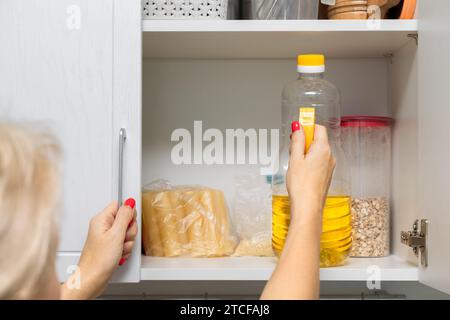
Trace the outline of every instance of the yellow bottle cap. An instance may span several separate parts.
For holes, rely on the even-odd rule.
[[[299,55],[298,58],[298,66],[320,66],[325,65],[325,59],[324,55],[318,54],[306,54],[304,55]]]
[[[297,66],[298,72],[307,73],[320,73],[325,71],[325,59],[324,55],[320,54],[307,54],[305,55],[299,55],[297,59]]]

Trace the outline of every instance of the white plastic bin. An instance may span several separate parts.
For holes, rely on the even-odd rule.
[[[154,20],[176,19],[199,20],[217,20],[232,19],[235,17],[231,16],[234,12],[236,0],[142,0],[143,19]],[[233,6],[229,9],[229,4]]]

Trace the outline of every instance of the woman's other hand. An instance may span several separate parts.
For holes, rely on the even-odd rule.
[[[91,299],[100,295],[105,288],[114,271],[119,267],[124,264],[131,255],[138,229],[136,219],[135,200],[130,198],[119,209],[117,201],[112,202],[102,211],[93,218],[90,223],[87,239],[79,261],[78,272],[70,277],[80,276],[79,288],[75,288],[69,284],[74,282],[75,279],[70,279],[62,286],[62,298],[71,299]]]
[[[293,215],[291,218],[291,223],[297,223],[308,222],[312,219],[320,218],[321,221],[323,207],[331,180],[336,161],[332,154],[328,139],[326,127],[319,125],[315,125],[314,139],[307,153],[305,155],[305,134],[298,122],[292,124],[293,130],[291,140],[289,165],[287,175],[287,188],[290,198],[291,208],[296,209],[290,211]]]

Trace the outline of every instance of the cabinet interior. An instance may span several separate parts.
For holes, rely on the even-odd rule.
[[[142,185],[161,178],[166,179],[175,184],[199,184],[224,190],[229,209],[233,209],[234,187],[234,176],[259,173],[260,165],[175,165],[170,161],[171,149],[177,142],[170,142],[173,129],[186,128],[193,134],[194,121],[203,120],[203,131],[209,128],[225,129],[250,128],[260,129],[281,128],[281,93],[283,86],[297,77],[295,60],[282,57],[233,59],[215,58],[211,59],[184,57],[170,58],[143,58],[142,150]],[[342,115],[368,115],[391,116],[395,121],[392,138],[391,221],[391,254],[417,265],[417,260],[407,247],[401,244],[399,238],[400,230],[409,229],[416,215],[417,175],[417,78],[416,43],[412,38],[397,51],[376,57],[326,57],[326,77],[340,88],[342,99]]]

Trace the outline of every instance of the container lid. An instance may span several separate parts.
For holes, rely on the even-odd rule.
[[[345,116],[341,118],[341,127],[389,127],[395,119],[389,117],[375,116]]]
[[[323,73],[325,70],[325,59],[324,55],[320,54],[302,54],[304,55],[299,55],[297,59],[297,71],[301,73]]]

